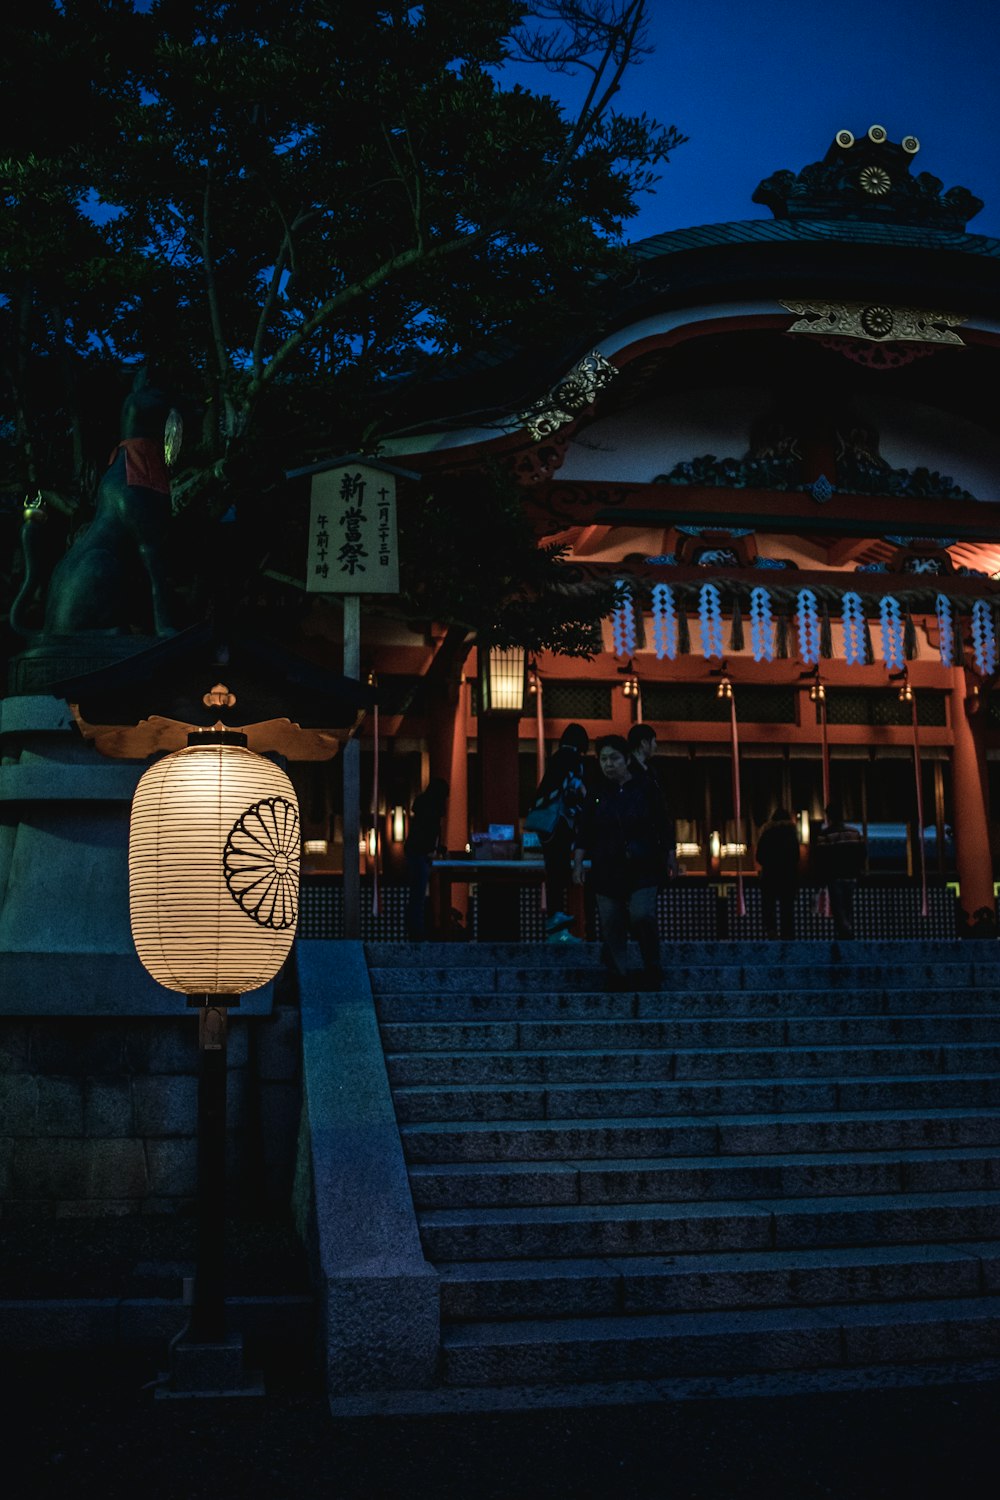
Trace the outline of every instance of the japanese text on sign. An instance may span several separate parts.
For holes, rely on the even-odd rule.
[[[306,586],[308,592],[363,593],[394,593],[399,592],[395,476],[366,464],[347,464],[315,474],[312,479]]]

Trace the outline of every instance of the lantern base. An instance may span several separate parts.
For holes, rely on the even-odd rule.
[[[155,1390],[156,1399],[264,1396],[265,1389],[261,1373],[244,1369],[243,1356],[243,1341],[241,1335],[229,1335],[221,1342],[199,1343],[187,1341],[182,1335],[170,1348],[170,1369],[162,1377]]]

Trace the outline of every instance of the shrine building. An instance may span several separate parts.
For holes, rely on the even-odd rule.
[[[474,505],[477,479],[488,460],[510,466],[540,543],[565,546],[568,584],[614,579],[620,600],[594,659],[513,653],[507,663],[526,690],[518,712],[488,713],[474,649],[452,694],[430,694],[444,630],[422,634],[364,617],[361,664],[379,683],[381,764],[375,786],[373,724],[364,727],[365,792],[375,792],[369,839],[386,885],[401,879],[405,811],[430,774],[448,779],[447,846],[458,855],[492,827],[512,829],[516,845],[542,762],[572,720],[595,737],[645,721],[657,731],[659,773],[677,821],[681,876],[670,898],[678,930],[707,935],[734,882],[753,884],[753,848],[764,821],[781,805],[797,819],[806,875],[810,832],[831,800],[867,835],[869,867],[861,936],[942,935],[991,924],[998,852],[1000,697],[995,697],[1000,561],[1000,442],[992,408],[1000,364],[1000,243],[967,231],[981,201],[920,169],[920,142],[872,127],[839,131],[819,162],[770,175],[752,195],[773,217],[670,231],[634,244],[635,276],[594,296],[592,326],[573,349],[535,348],[466,362],[421,391],[421,419],[382,448],[384,460],[422,473],[461,475]],[[728,935],[755,935],[753,902],[743,917],[730,905]],[[335,866],[335,854],[307,857],[306,873],[318,877]]]

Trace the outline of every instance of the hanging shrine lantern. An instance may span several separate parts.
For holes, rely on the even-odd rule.
[[[289,953],[296,930],[300,858],[300,823],[297,799],[289,778],[271,761],[247,749],[245,734],[218,729],[191,733],[188,746],[157,761],[140,778],[133,802],[129,843],[130,918],[137,955],[152,977],[167,988],[189,995],[240,995],[272,980]]]

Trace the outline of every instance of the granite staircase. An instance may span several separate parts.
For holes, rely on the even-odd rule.
[[[382,1039],[425,1255],[440,1273],[443,1386],[485,1393],[608,1390],[649,1397],[659,1382],[796,1372],[882,1370],[990,1362],[1000,1358],[1000,952],[985,942],[742,944],[666,944],[667,972],[661,992],[607,992],[595,947],[370,944],[367,953]]]

